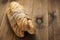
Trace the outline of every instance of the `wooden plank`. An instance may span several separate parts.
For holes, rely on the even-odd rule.
[[[49,25],[48,30],[49,31],[49,40],[54,40],[54,28],[55,27],[54,24],[56,19],[54,19],[54,17],[53,17],[55,15],[55,10],[54,9],[55,7],[54,7],[54,1],[52,0],[49,1],[49,10],[48,11],[49,14],[48,15],[49,24],[48,25]],[[53,15],[53,16],[52,15]]]
[[[54,40],[60,40],[60,30],[59,32],[60,28],[60,17],[59,19],[60,15],[59,17],[60,12],[59,14],[60,10],[59,12],[60,8],[60,6],[59,8],[60,4],[59,6],[60,2],[59,4],[60,1],[56,1],[55,0],[56,6],[56,15],[57,19],[56,17],[57,23],[57,24],[54,28]]]
[[[48,0],[36,0],[34,1],[33,14],[33,19],[32,19],[34,23],[36,26],[37,31],[36,32],[36,39],[39,40],[48,40]],[[43,19],[43,22],[41,26],[39,23],[39,26],[36,22],[36,20],[38,17]]]
[[[54,13],[54,15],[53,15],[53,12],[52,14],[54,17],[55,15],[55,18],[51,17],[51,16],[49,17],[53,18],[53,22],[52,20],[51,23],[49,25],[49,40],[60,40],[60,30],[59,32],[60,28],[59,25],[60,27],[60,20],[59,22],[60,18],[59,19],[60,15],[59,17],[60,12],[59,14],[60,10],[59,12],[60,8],[59,6],[60,2],[59,4],[60,1],[56,0],[52,0],[50,1],[50,5],[49,8],[50,6],[49,10],[50,12],[53,11]]]
[[[3,5],[0,1],[0,24],[1,24],[3,17],[7,4],[5,4]],[[3,10],[3,11],[2,12],[2,10]]]

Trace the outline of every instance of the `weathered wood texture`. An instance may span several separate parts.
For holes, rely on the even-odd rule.
[[[33,11],[33,21],[35,24],[37,29],[36,36],[38,40],[48,40],[48,0],[37,0],[39,1],[35,0],[34,2]],[[39,17],[41,22],[42,20],[41,25],[39,23],[39,26],[36,22],[37,19],[38,21],[37,17],[38,19]]]
[[[60,28],[60,20],[59,22],[60,18],[60,1],[58,0],[17,0],[17,2],[18,2],[24,6],[25,8],[25,13],[27,13],[33,21],[34,24],[36,28],[36,35],[35,36],[27,35],[26,36],[26,37],[22,39],[17,37],[11,29],[8,22],[7,23],[7,19],[6,16],[4,20],[3,17],[3,16],[5,12],[6,6],[7,6],[9,5],[7,3],[9,3],[9,2],[6,3],[6,4],[2,4],[0,1],[0,24],[3,25],[3,27],[2,25],[0,30],[3,32],[0,34],[1,37],[0,38],[3,40],[60,40],[60,30],[59,32]],[[38,22],[42,21],[40,24],[36,23],[37,18],[38,18],[41,20]],[[2,20],[2,18],[3,19],[3,23]],[[3,11],[2,12],[2,10],[3,10]],[[2,24],[1,23],[2,21]],[[4,25],[3,24],[4,22]]]
[[[59,22],[60,18],[59,19],[60,15],[59,17],[60,12],[59,9],[60,11],[60,4],[59,6],[60,2],[59,0],[50,0],[49,3],[49,13],[53,14],[51,16],[50,14],[49,20],[50,18],[49,22],[50,20],[49,24],[48,28],[49,26],[49,40],[60,40],[60,30],[59,32],[60,28],[60,20]]]

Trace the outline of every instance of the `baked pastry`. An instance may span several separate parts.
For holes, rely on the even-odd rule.
[[[11,2],[8,8],[10,9],[7,11],[7,16],[9,21],[11,25],[11,27],[15,33],[18,37],[24,37],[24,32],[26,31],[30,34],[35,34],[35,30],[36,31],[31,19],[30,20],[29,16],[24,13],[24,7],[18,3],[16,2]]]

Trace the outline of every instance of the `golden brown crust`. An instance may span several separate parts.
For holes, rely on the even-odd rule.
[[[28,20],[28,27],[29,27],[27,31],[28,31],[29,34],[35,34],[35,30],[36,31],[34,26],[31,20]]]
[[[10,9],[8,10],[8,12],[7,12],[7,16],[11,25],[11,27],[15,33],[18,37],[24,37],[24,31],[27,31],[29,34],[35,34],[35,28],[34,25],[33,25],[32,20],[30,20],[28,16],[26,16],[26,14],[25,15],[23,11],[24,11],[23,8],[21,5],[19,5],[19,3],[16,2],[13,2],[10,4],[10,7],[9,7]],[[17,12],[22,11],[20,13]],[[22,12],[23,14],[21,14]],[[19,16],[21,14],[21,16]],[[18,16],[16,16],[17,14]],[[15,13],[17,13],[15,14]],[[22,17],[21,17],[22,16]]]

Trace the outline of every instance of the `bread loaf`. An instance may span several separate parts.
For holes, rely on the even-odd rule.
[[[15,33],[18,37],[24,37],[24,32],[26,31],[31,34],[35,34],[35,28],[32,22],[32,20],[30,20],[28,16],[24,13],[24,7],[18,3],[16,2],[11,2],[8,8],[9,8],[8,13],[7,11],[7,16],[9,21],[11,25],[11,27]]]

